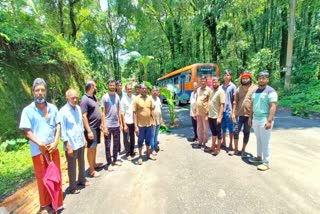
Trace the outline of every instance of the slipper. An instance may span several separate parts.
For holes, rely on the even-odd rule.
[[[110,164],[107,169],[109,172],[114,171],[112,164]]]
[[[84,186],[89,186],[91,183],[87,180],[85,182],[81,182],[77,184],[79,185]]]
[[[153,156],[151,155],[147,158],[151,160],[155,160],[157,159]]]
[[[74,194],[79,194],[80,193],[80,189],[74,189],[69,191],[71,192],[69,193]]]
[[[103,163],[99,163],[94,165],[96,166],[93,168],[98,169],[105,167],[104,166],[104,164]]]
[[[100,173],[96,171],[95,171],[89,175],[91,176],[89,177],[99,177],[100,175]]]
[[[213,152],[213,155],[216,156],[220,153],[220,151],[217,151]]]
[[[239,153],[239,151],[229,151],[228,154],[229,156],[238,155]]]
[[[141,165],[142,165],[143,162],[141,158],[138,159],[138,164]]]
[[[270,167],[266,164],[261,164],[257,166],[257,169],[261,171],[265,171],[270,169]]]

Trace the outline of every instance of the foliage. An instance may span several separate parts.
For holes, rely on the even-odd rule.
[[[163,124],[160,124],[160,133],[170,133],[172,131],[171,128]]]
[[[28,142],[25,138],[19,138],[17,139],[7,140],[4,142],[0,142],[0,152],[3,152],[16,151],[22,147],[22,146]]]
[[[175,122],[176,117],[177,119],[178,113],[179,112],[175,112],[176,102],[174,95],[174,90],[172,90],[165,88],[160,88],[160,93],[165,97],[168,104],[169,110],[170,125],[173,125]]]

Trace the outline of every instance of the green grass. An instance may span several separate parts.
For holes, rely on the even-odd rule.
[[[34,173],[32,159],[28,142],[19,148],[19,150],[7,152],[0,152],[0,193],[0,201],[2,201],[8,196],[12,194],[27,183],[34,178]],[[64,157],[65,155],[63,151],[63,144],[61,141],[59,144],[60,157]]]
[[[32,159],[30,153],[29,144],[24,144],[26,145],[21,146],[19,150],[15,151],[5,152],[0,152],[0,173],[1,171],[0,178],[1,182],[0,183],[0,202],[7,196],[13,193],[19,188],[27,183],[33,176],[33,168]]]

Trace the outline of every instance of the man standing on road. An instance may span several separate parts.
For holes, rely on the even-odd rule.
[[[199,88],[197,89],[196,104],[196,112],[197,128],[197,132],[199,143],[199,147],[205,147],[206,144],[208,140],[208,102],[211,94],[211,90],[207,85],[207,80],[206,76],[202,76],[200,80],[201,80],[201,84]]]
[[[156,86],[153,86],[152,89],[152,99],[154,103],[154,115],[155,127],[153,127],[153,131],[151,143],[151,151],[153,155],[154,155],[158,154],[155,152],[160,150],[156,149],[159,148],[158,143],[158,136],[160,128],[160,124],[162,124],[163,120],[161,111],[162,105],[161,101],[159,97],[159,91]]]
[[[76,172],[78,171],[78,184],[85,186],[89,185],[89,183],[85,177],[85,170],[84,151],[85,143],[83,123],[81,110],[79,106],[77,105],[79,98],[78,92],[74,89],[68,89],[66,93],[67,103],[60,109],[58,117],[61,124],[61,139],[64,143],[64,148],[66,152],[66,156],[68,164],[69,189],[71,194],[76,194],[80,193],[80,189],[77,189],[76,178]],[[78,170],[76,168],[78,160]]]
[[[190,96],[190,115],[192,123],[194,133],[194,137],[190,140],[194,142],[198,140],[197,132],[197,128],[196,111],[196,95],[198,87],[198,83],[196,82],[194,82],[193,85],[193,90]]]
[[[141,94],[137,96],[136,97],[133,102],[133,108],[134,118],[135,130],[136,134],[138,137],[138,142],[139,156],[138,163],[140,166],[143,162],[142,161],[142,151],[143,143],[145,140],[147,153],[147,158],[151,160],[156,160],[156,158],[151,154],[150,147],[152,138],[153,126],[155,126],[154,115],[154,105],[152,99],[147,93],[147,87],[143,82],[141,85]]]
[[[98,144],[100,144],[100,133],[101,117],[100,108],[98,100],[96,96],[96,85],[94,81],[91,80],[86,83],[86,92],[82,97],[80,105],[82,113],[83,122],[85,130],[84,133],[87,143],[87,157],[89,165],[90,177],[98,177],[100,174],[95,169],[102,167],[103,165],[102,163],[98,164],[96,162],[96,149]]]
[[[243,125],[243,144],[241,152],[243,156],[245,153],[246,146],[249,141],[250,131],[250,127],[248,123],[249,116],[251,105],[251,101],[252,93],[257,89],[256,85],[252,83],[252,77],[250,72],[248,71],[243,72],[240,77],[241,81],[241,86],[237,88],[233,105],[232,115],[232,119],[235,123],[234,138],[234,151],[229,151],[229,155],[237,155],[238,153],[238,148],[239,134]]]
[[[133,111],[132,104],[133,106],[133,101],[135,97],[132,93],[132,85],[131,83],[127,83],[125,87],[126,93],[121,100],[121,112],[123,128],[123,134],[124,144],[126,152],[126,157],[128,161],[131,161],[132,159],[135,155],[134,151],[135,143],[135,134],[134,136],[135,126],[133,116]]]
[[[225,94],[224,90],[219,87],[220,86],[220,82],[218,77],[213,77],[212,80],[213,91],[212,91],[209,102],[209,124],[212,134],[212,144],[211,148],[213,155],[218,155],[220,151],[222,137],[221,130],[221,122],[223,115],[225,99]],[[217,137],[218,139],[218,143],[217,148],[215,148],[215,144]]]
[[[263,163],[258,165],[256,169],[264,171],[269,169],[270,146],[270,142],[271,132],[274,122],[274,118],[276,110],[276,105],[278,98],[277,92],[271,87],[267,85],[269,81],[269,75],[268,71],[261,71],[258,76],[258,88],[252,95],[252,106],[249,118],[249,126],[251,123],[255,133],[257,141],[257,157],[248,160],[251,162],[256,163]]]
[[[231,78],[232,72],[229,70],[225,70],[224,75],[224,84],[220,87],[225,91],[226,97],[224,109],[222,122],[222,126],[223,138],[222,145],[225,146],[227,145],[226,140],[226,134],[228,128],[229,134],[229,138],[230,140],[228,148],[230,150],[232,150],[234,126],[233,122],[231,118],[232,112],[232,107],[236,90],[236,86],[231,82]]]
[[[36,177],[38,189],[40,205],[39,213],[45,213],[52,212],[52,200],[42,180],[43,176],[42,174],[46,169],[48,165],[45,159],[45,155],[52,160],[60,171],[60,156],[58,147],[60,132],[60,125],[57,120],[58,108],[52,104],[46,101],[47,86],[44,80],[40,78],[36,78],[33,83],[32,90],[34,101],[23,109],[20,122],[19,128],[23,130],[25,135],[29,140],[30,148],[33,164],[35,177]],[[63,209],[63,196],[62,185],[59,189],[58,206],[58,210]]]
[[[102,125],[105,137],[105,150],[108,167],[108,171],[113,171],[113,165],[122,166],[121,162],[117,160],[120,144],[120,132],[122,129],[122,125],[120,109],[120,99],[118,95],[115,91],[116,87],[115,80],[109,80],[108,83],[109,91],[102,98]],[[113,135],[113,161],[112,161],[110,148],[111,146],[111,138]]]

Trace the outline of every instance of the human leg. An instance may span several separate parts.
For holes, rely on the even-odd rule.
[[[202,121],[202,116],[197,116],[197,132],[199,144],[202,145],[204,143],[203,134],[202,135],[203,131],[203,127],[204,129]]]
[[[195,117],[191,117],[192,124],[193,128],[194,135],[193,139],[196,140],[198,139],[197,128],[197,120],[193,118]]]

